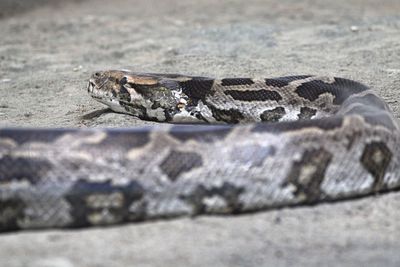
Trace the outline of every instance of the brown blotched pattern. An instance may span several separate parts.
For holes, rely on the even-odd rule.
[[[277,92],[270,90],[262,89],[258,89],[260,90],[239,91],[235,90],[229,90],[225,91],[225,94],[231,96],[234,100],[245,101],[268,101],[266,100],[280,102],[278,101],[282,100],[282,96]]]
[[[314,80],[304,83],[297,87],[295,91],[299,96],[305,99],[312,101],[316,100],[321,95],[325,93],[331,94],[335,97],[333,103],[336,104],[341,104],[350,96],[364,91],[368,89],[367,87],[357,82],[345,79],[339,78],[334,78],[334,82],[330,83],[320,80]]]
[[[221,85],[224,86],[231,86],[246,85],[250,85],[254,84],[254,81],[252,79],[248,78],[228,78],[226,79],[222,79],[221,81]]]
[[[214,80],[212,79],[192,79],[194,80],[183,81],[185,82],[180,82],[179,84],[182,89],[183,93],[184,93],[190,98],[194,100],[202,100],[204,101],[206,96],[208,95],[212,95],[213,94],[213,90],[212,90],[214,82]]]
[[[53,167],[50,161],[44,158],[28,157],[10,156],[6,155],[0,158],[0,182],[8,182],[22,180],[26,180],[33,184],[35,184],[41,180]]]
[[[383,180],[386,170],[389,165],[393,155],[390,149],[386,145],[385,143],[381,142],[372,142],[367,144],[362,154],[361,161],[366,170],[372,174],[375,180],[373,187],[374,191],[378,191],[383,185]]]
[[[292,168],[287,177],[287,183],[294,185],[296,189],[295,194],[308,203],[312,203],[320,199],[324,198],[323,192],[321,192],[320,186],[325,176],[325,172],[329,164],[332,159],[332,155],[327,151],[322,148],[317,149],[306,150],[302,156],[301,160],[294,162]]]
[[[174,150],[172,150],[165,158],[163,162],[159,166],[162,171],[166,174],[171,181],[175,181],[182,173],[187,172],[198,167],[202,166],[203,162],[202,158],[199,154],[192,152],[185,152]]]
[[[177,125],[155,125],[123,129],[0,129],[0,231],[41,228],[98,226],[184,215],[211,214],[231,214],[294,205],[315,203],[362,196],[374,193],[400,189],[400,132],[396,121],[386,104],[367,87],[359,83],[341,78],[307,76],[293,76],[263,79],[239,78],[216,79],[175,74],[134,73],[127,70],[110,70],[95,72],[90,79],[87,90],[92,97],[109,106],[113,111],[126,113],[141,119],[162,122],[185,123]],[[221,125],[193,125],[207,122]]]
[[[268,122],[278,122],[286,113],[284,107],[277,107],[271,110],[267,110],[262,113],[260,117],[261,119],[261,121]]]
[[[299,120],[310,119],[317,114],[317,110],[312,108],[306,107],[301,107],[300,109],[300,113],[298,114],[298,118]]]
[[[232,108],[228,109],[229,110],[224,109],[220,109],[216,108],[218,107],[210,106],[213,116],[217,122],[218,121],[232,123],[234,124],[239,123],[244,119],[244,115],[243,114],[240,110]]]

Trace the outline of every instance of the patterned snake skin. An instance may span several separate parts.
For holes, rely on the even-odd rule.
[[[170,123],[135,128],[107,129],[0,129],[0,231],[42,228],[65,228],[114,224],[131,221],[139,221],[185,215],[241,213],[292,205],[307,204],[353,198],[400,188],[400,130],[387,105],[368,88],[359,83],[341,78],[298,76],[263,79],[238,78],[217,80],[209,78],[164,74],[143,74],[121,70],[96,72],[91,76],[87,90],[93,98],[107,105],[114,111],[131,114],[141,119]]]

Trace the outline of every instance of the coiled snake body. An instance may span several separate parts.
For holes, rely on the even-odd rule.
[[[20,229],[78,227],[94,225],[104,225],[183,215],[239,213],[292,205],[307,204],[351,198],[400,188],[400,137],[398,125],[385,103],[364,85],[347,79],[310,76],[294,76],[269,79],[255,79],[241,78],[215,80],[210,78],[163,74],[142,74],[121,70],[96,72],[91,77],[88,88],[89,94],[115,111],[131,114],[141,119],[173,123],[122,129],[0,129],[0,231]]]

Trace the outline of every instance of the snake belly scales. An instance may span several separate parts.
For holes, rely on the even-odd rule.
[[[130,114],[140,119],[168,123],[129,128],[96,128],[64,129],[0,128],[0,231],[45,228],[68,228],[116,224],[124,222],[148,220],[186,215],[191,216],[202,214],[235,214],[303,204],[309,204],[353,198],[400,189],[400,131],[396,120],[386,104],[369,88],[357,82],[341,78],[309,76],[293,76],[265,79],[233,78],[219,79],[170,74],[137,73],[126,70],[97,71],[91,76],[87,90],[93,98],[109,106],[113,111]]]

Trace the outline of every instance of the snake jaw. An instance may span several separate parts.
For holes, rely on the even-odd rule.
[[[119,71],[120,72],[102,71],[97,71],[91,76],[88,82],[87,91],[90,96],[97,101],[108,106],[112,110],[116,112],[122,113],[126,113],[126,111],[121,105],[117,96],[119,92],[119,82],[123,75],[123,73]]]
[[[114,111],[129,114],[144,120],[159,121],[166,122],[164,121],[183,122],[204,123],[204,117],[210,117],[207,115],[198,115],[201,113],[207,114],[211,111],[203,113],[199,108],[199,101],[194,103],[189,95],[183,91],[182,85],[191,81],[193,77],[170,74],[138,73],[122,70],[111,70],[109,71],[97,72],[92,75],[89,81],[88,87],[88,91],[92,98],[108,106]]]
[[[134,73],[126,71],[112,71],[95,72],[89,80],[87,90],[90,96],[101,103],[106,105],[114,111],[122,113],[126,113],[142,119],[146,119],[156,121],[169,121],[171,117],[169,113],[174,114],[179,111],[178,104],[182,103],[180,93],[175,93],[178,89],[174,87],[175,84],[164,83],[165,78],[154,75]],[[181,105],[179,107],[183,108]]]

